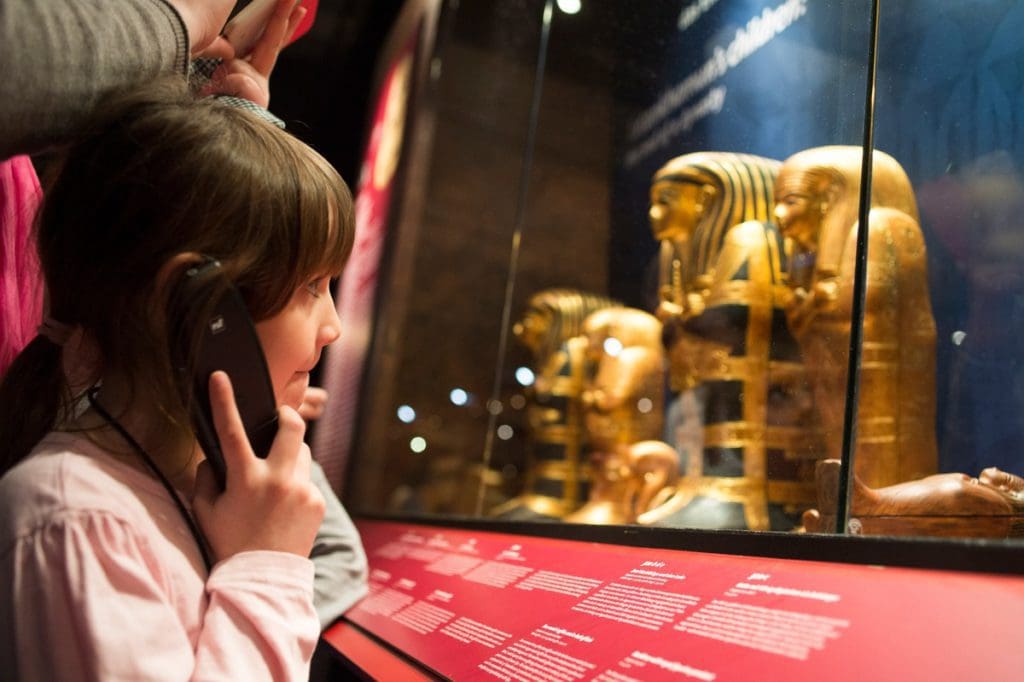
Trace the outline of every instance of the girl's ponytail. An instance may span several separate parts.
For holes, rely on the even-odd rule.
[[[5,473],[27,455],[38,442],[54,427],[67,405],[67,389],[62,361],[62,347],[43,336],[37,336],[19,354],[7,371],[0,386],[0,476]]]

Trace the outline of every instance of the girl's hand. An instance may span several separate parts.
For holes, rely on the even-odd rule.
[[[309,386],[305,391],[300,405],[298,409],[298,413],[304,420],[309,421],[315,420],[322,416],[325,410],[326,403],[329,396],[326,390],[319,387]]]
[[[246,99],[266,108],[270,102],[269,79],[278,56],[307,12],[306,8],[298,5],[298,0],[279,0],[260,38],[248,55],[238,55],[233,59],[225,60],[212,74],[210,83],[202,90],[202,95],[226,95]]]
[[[310,479],[311,454],[303,439],[306,425],[294,409],[286,406],[279,407],[279,429],[268,457],[263,460],[255,456],[247,439],[228,377],[224,372],[215,372],[211,377],[209,385],[215,427],[220,440],[226,467],[226,487],[220,491],[208,463],[201,464],[198,472],[193,505],[197,519],[217,559],[222,560],[241,552],[255,550],[280,551],[308,557],[325,511],[325,500]]]
[[[279,405],[286,405],[295,409],[302,418],[308,422],[319,418],[324,412],[329,394],[324,388],[309,386],[309,378],[307,374],[304,381],[293,381],[287,385],[279,401]]]

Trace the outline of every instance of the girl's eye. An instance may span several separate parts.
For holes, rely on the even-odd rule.
[[[320,277],[313,280],[307,283],[306,287],[309,293],[315,297],[319,298],[321,294],[321,288],[325,278]]]

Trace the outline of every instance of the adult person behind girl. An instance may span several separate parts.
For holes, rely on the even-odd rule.
[[[312,603],[313,564],[307,559],[324,510],[324,500],[309,479],[311,462],[294,396],[324,347],[341,333],[328,281],[339,272],[353,242],[352,201],[344,182],[323,158],[285,132],[247,112],[210,99],[194,100],[178,78],[111,104],[110,114],[64,156],[58,178],[48,189],[38,223],[40,257],[49,297],[49,316],[40,335],[23,350],[0,384],[0,470],[6,472],[0,480],[0,670],[19,679],[304,679],[320,628]],[[218,372],[210,381],[215,420],[228,466],[227,486],[220,492],[195,442],[170,363],[165,305],[172,284],[200,254],[218,259],[245,299],[266,354],[282,424],[268,459],[255,459],[244,436],[226,375]],[[95,388],[84,405],[70,390],[63,343],[77,326],[94,354],[76,357]],[[204,567],[202,535],[212,555],[213,568]]]
[[[163,74],[187,75],[190,60],[200,55],[228,59],[234,56],[233,47],[219,35],[237,0],[3,0],[0,4],[0,126],[0,161],[16,154],[32,154],[69,139],[109,93],[144,84]]]

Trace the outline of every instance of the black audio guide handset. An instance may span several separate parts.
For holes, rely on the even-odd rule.
[[[195,434],[222,488],[226,480],[225,463],[213,419],[209,391],[209,378],[214,371],[225,371],[230,378],[238,410],[253,452],[261,458],[268,455],[278,427],[277,407],[266,361],[253,323],[241,294],[224,273],[221,263],[209,257],[200,263],[187,267],[171,293],[168,309],[171,358],[183,396],[191,407],[190,417]]]

